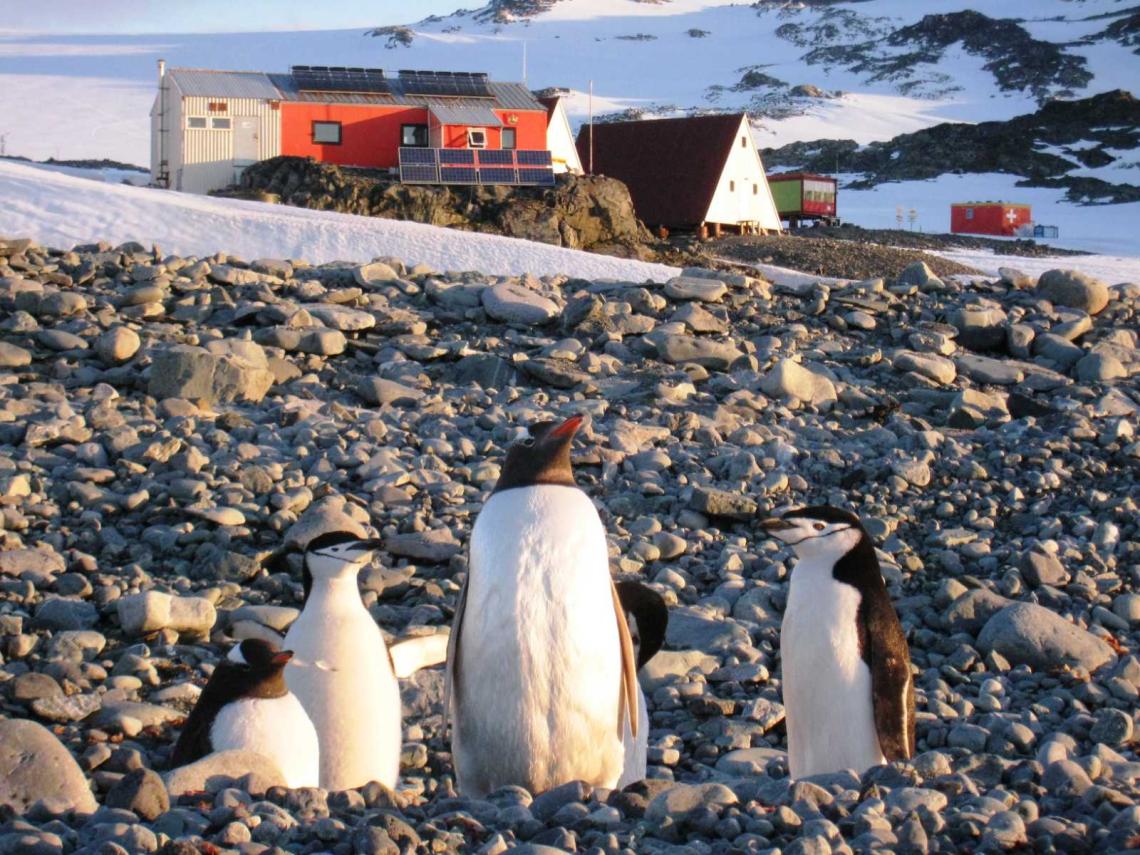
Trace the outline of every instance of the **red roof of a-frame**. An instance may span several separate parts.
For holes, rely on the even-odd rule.
[[[743,114],[731,114],[607,123],[593,125],[593,172],[620,180],[628,186],[637,214],[649,227],[695,225],[704,221],[743,119]],[[589,168],[589,128],[583,125],[576,140],[583,167]]]

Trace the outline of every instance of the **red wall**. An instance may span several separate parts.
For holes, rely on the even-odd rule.
[[[393,167],[398,165],[398,149],[400,145],[401,124],[427,124],[427,109],[403,106],[297,103],[283,102],[281,106],[282,140],[282,155],[312,157],[320,161],[344,165],[379,167]],[[342,123],[340,145],[312,143],[312,121],[338,121]]]
[[[951,206],[951,232],[1011,236],[1015,235],[1017,227],[1032,221],[1030,206],[991,204],[956,204]],[[967,219],[967,209],[973,209],[973,219]]]
[[[397,167],[402,124],[428,124],[428,112],[425,108],[390,106],[282,102],[281,107],[282,139],[281,155],[311,157],[320,161],[344,165],[376,167]],[[547,149],[547,115],[545,111],[494,110],[505,126],[516,128],[516,149]],[[340,145],[312,143],[312,125],[313,121],[338,121],[342,123]],[[445,126],[443,146],[451,148],[465,148],[467,144],[467,126]],[[487,149],[501,148],[500,128],[488,128]],[[509,122],[511,116],[517,117],[517,123]]]

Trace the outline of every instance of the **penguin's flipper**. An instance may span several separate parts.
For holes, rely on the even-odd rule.
[[[459,677],[459,648],[462,625],[465,610],[468,584],[468,579],[465,579],[459,595],[452,626],[447,645],[443,706],[443,721],[445,734],[452,719],[452,705],[454,696],[454,702],[458,707],[457,681]]]
[[[913,682],[906,639],[900,623],[889,602],[874,610],[877,614],[868,615],[868,630],[866,639],[870,646],[870,666],[872,681],[872,700],[876,730],[883,755],[888,761],[911,758],[915,751],[915,703]]]
[[[450,638],[439,633],[408,638],[394,643],[388,648],[395,673],[398,678],[407,678],[420,670],[444,663],[447,659],[450,646]]]
[[[617,726],[618,738],[622,739],[624,727],[624,719],[628,717],[630,732],[634,738],[638,733],[638,685],[636,673],[637,667],[630,634],[621,601],[616,588],[611,578],[611,588],[613,604],[618,627],[621,650],[621,691]]]

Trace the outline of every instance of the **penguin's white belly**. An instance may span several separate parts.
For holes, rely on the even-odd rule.
[[[592,504],[584,492],[565,486],[543,485],[505,490],[492,496],[481,512],[472,533],[470,572],[460,640],[460,672],[453,696],[455,764],[461,793],[478,796],[505,784],[519,784],[536,793],[578,778],[599,786],[613,787],[622,771],[623,755],[619,724],[621,657],[604,530]]]
[[[249,698],[231,702],[218,711],[210,730],[210,742],[214,751],[242,749],[259,753],[275,762],[283,774],[287,785],[291,788],[319,786],[319,742],[315,728],[298,699],[292,693],[278,698]]]
[[[321,787],[331,791],[357,788],[375,780],[392,789],[397,783],[402,742],[399,688],[389,661],[382,634],[362,604],[346,612],[322,609],[312,598],[287,635],[283,646],[295,652],[295,662],[286,666],[285,677],[290,690],[297,695],[312,720],[320,741]]]
[[[814,567],[802,561],[793,572],[790,593],[781,631],[781,652],[784,696],[791,776],[797,778],[851,768],[859,773],[884,762],[874,721],[871,673],[860,654],[856,619],[861,596],[854,587],[833,580],[830,567]]]
[[[622,739],[624,755],[623,771],[616,785],[616,789],[623,789],[630,784],[645,779],[647,768],[647,749],[649,722],[646,699],[639,685],[638,690],[638,734],[634,738],[628,720],[623,720],[623,734]]]

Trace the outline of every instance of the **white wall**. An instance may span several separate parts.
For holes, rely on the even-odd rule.
[[[240,116],[251,116],[259,119],[257,160],[262,160],[277,156],[281,151],[281,111],[273,109],[264,99],[205,97],[184,97],[172,86],[169,95],[172,108],[170,118],[172,139],[177,138],[182,144],[171,149],[171,189],[195,193],[205,193],[231,185],[237,179],[233,158],[233,119]],[[212,117],[227,117],[231,119],[231,129],[187,129],[185,120],[190,116],[206,117],[208,125]],[[226,112],[209,112],[208,103],[221,101],[227,104]]]
[[[554,170],[557,173],[569,172],[580,174],[584,172],[578,153],[563,99],[558,99],[553,112],[549,119],[547,135],[547,145],[552,154]]]
[[[743,118],[705,219],[711,223],[734,224],[746,223],[770,230],[780,230],[781,222],[774,203],[759,154],[751,135],[747,120]]]

